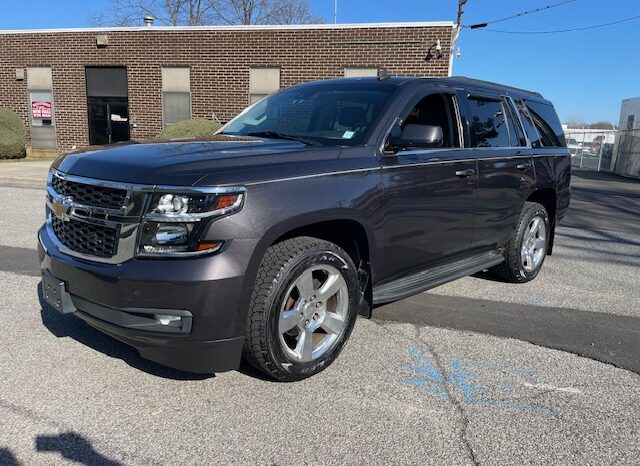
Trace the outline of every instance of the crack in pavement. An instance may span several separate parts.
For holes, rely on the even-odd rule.
[[[459,400],[454,397],[448,386],[449,383],[444,365],[442,364],[440,355],[436,352],[432,346],[423,340],[420,335],[420,327],[417,325],[413,325],[416,337],[410,338],[417,344],[426,348],[434,360],[436,369],[443,380],[443,389],[447,395],[447,399],[458,415],[459,419],[457,423],[459,428],[457,435],[463,446],[468,458],[474,466],[480,466],[480,463],[470,442],[467,435],[469,420]],[[393,330],[384,324],[384,321],[378,321],[371,319],[374,324],[394,337],[399,337]]]
[[[421,338],[420,329],[419,325],[413,325],[416,334],[415,339],[426,348],[433,358],[435,368],[443,379],[442,387],[447,396],[447,399],[459,415],[459,431],[458,436],[464,446],[470,461],[476,466],[481,465],[467,435],[469,424],[469,420],[462,406],[461,402],[457,399],[449,388],[449,379],[440,355],[433,347],[433,346]]]

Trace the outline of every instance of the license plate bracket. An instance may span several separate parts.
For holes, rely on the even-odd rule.
[[[57,311],[64,314],[76,312],[76,309],[72,302],[70,294],[66,290],[65,282],[56,278],[47,270],[42,270],[42,288],[45,301]]]

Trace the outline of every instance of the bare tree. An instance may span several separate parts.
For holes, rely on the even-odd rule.
[[[311,10],[309,0],[110,0],[108,9],[99,13],[92,18],[91,22],[96,25],[107,25],[124,26],[141,25],[143,16],[153,16],[160,24],[173,26],[184,25],[192,26],[221,24],[236,25],[265,24],[303,24],[323,22],[322,18],[314,15]]]

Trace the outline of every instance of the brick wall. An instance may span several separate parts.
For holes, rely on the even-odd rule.
[[[230,119],[245,107],[248,101],[250,67],[277,66],[281,68],[281,85],[285,87],[309,80],[342,77],[345,67],[385,67],[390,74],[413,76],[447,76],[449,63],[449,49],[452,27],[446,25],[391,26],[275,28],[134,28],[126,30],[99,30],[10,33],[0,33],[0,106],[11,108],[22,117],[28,130],[29,107],[26,81],[16,81],[16,69],[32,66],[52,66],[57,143],[59,151],[88,144],[87,102],[85,84],[85,66],[127,66],[130,116],[137,126],[131,133],[132,140],[154,137],[162,128],[161,87],[161,66],[191,66],[192,113],[194,118],[210,118],[213,112],[223,121]],[[425,61],[426,51],[439,38],[441,42],[444,58]],[[103,49],[96,46],[96,35],[108,35],[109,45]]]

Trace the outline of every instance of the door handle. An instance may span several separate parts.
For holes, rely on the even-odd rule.
[[[455,172],[455,175],[459,177],[468,177],[476,173],[474,169],[467,169],[465,170],[460,170]]]
[[[531,168],[532,165],[531,162],[527,162],[525,163],[518,164],[517,163],[516,168],[520,170],[525,170]]]

